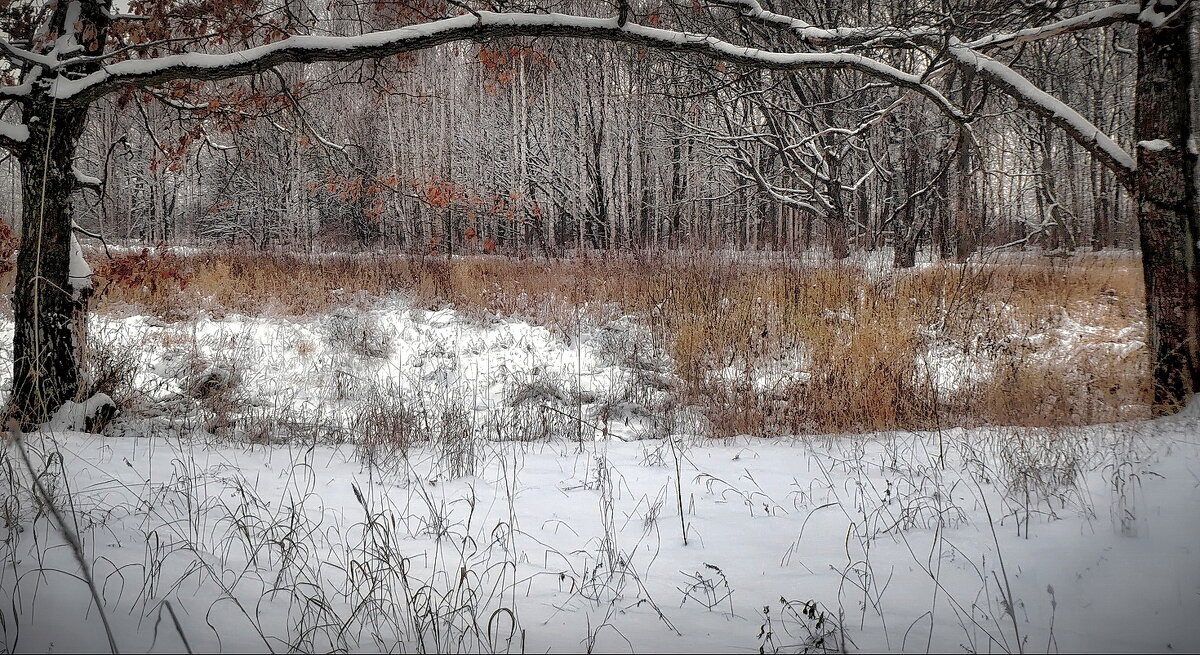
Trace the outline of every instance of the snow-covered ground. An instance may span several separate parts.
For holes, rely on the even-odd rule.
[[[696,436],[701,418],[669,405],[673,367],[642,326],[626,318],[564,334],[530,324],[416,309],[399,302],[310,320],[228,317],[168,325],[143,316],[97,318],[92,330],[114,361],[132,366],[138,390],[123,400],[140,407],[103,437],[58,428],[25,436],[28,466],[14,440],[0,444],[5,483],[0,550],[0,651],[108,650],[102,617],[122,652],[196,650],[680,651],[925,650],[1017,651],[1198,650],[1200,640],[1200,402],[1178,417],[1147,422],[1065,429],[988,428],[931,432],[708,441]],[[67,538],[78,534],[84,569]],[[105,611],[91,600],[89,577]]]
[[[222,446],[175,440],[45,433],[28,437],[35,464],[73,530],[78,530],[118,645],[125,652],[181,649],[181,633],[198,650],[378,649],[578,651],[795,650],[827,635],[824,645],[866,650],[1085,651],[1195,650],[1200,644],[1200,553],[1200,419],[1192,417],[1070,431],[984,430],[715,443],[677,441],[475,444],[473,474],[452,478],[454,453],[419,447],[389,469],[365,467],[351,446]],[[70,548],[28,493],[14,491],[8,502],[24,513],[7,532],[3,581],[6,647],[27,651],[105,650],[104,631]],[[12,443],[4,457],[20,467]]]

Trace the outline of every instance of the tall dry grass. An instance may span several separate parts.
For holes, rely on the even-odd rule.
[[[1025,257],[962,265],[937,264],[910,271],[875,270],[863,265],[810,266],[743,260],[709,254],[577,258],[550,262],[485,256],[455,259],[368,255],[308,257],[274,253],[212,252],[184,255],[163,250],[127,254],[95,263],[99,279],[95,307],[112,313],[133,306],[171,319],[196,312],[301,315],[325,313],[392,293],[405,293],[429,307],[449,303],[462,312],[519,316],[571,335],[584,324],[630,314],[648,325],[658,345],[672,356],[681,381],[678,402],[701,407],[716,435],[927,429],[957,425],[1070,425],[1131,419],[1147,414],[1147,360],[1144,346],[1143,292],[1139,262],[1131,257],[1081,255],[1071,258]],[[950,374],[953,384],[937,381]]]

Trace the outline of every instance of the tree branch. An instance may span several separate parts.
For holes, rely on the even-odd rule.
[[[223,55],[193,53],[118,62],[75,80],[60,75],[51,81],[53,95],[66,102],[85,103],[128,84],[153,85],[177,79],[221,80],[264,72],[282,64],[376,59],[462,40],[525,36],[547,36],[600,39],[666,50],[695,53],[731,63],[763,69],[794,71],[808,69],[852,69],[922,94],[959,125],[970,121],[967,116],[922,77],[900,70],[881,61],[852,53],[800,53],[778,52],[736,45],[707,35],[659,29],[633,23],[620,24],[620,19],[544,14],[479,12],[477,16],[466,15],[398,29],[348,37],[293,36],[271,44]],[[800,20],[764,11],[756,0],[734,0],[727,2],[762,20],[786,24],[805,40],[827,44],[850,43],[882,45],[895,41],[939,46],[960,67],[971,68],[1027,108],[1047,118],[1110,168],[1126,187],[1132,185],[1135,160],[1082,115],[1038,88],[1011,68],[952,38],[949,43],[931,28],[908,30],[896,28],[815,28]],[[1010,44],[1129,19],[1128,5],[1118,5],[1042,27],[996,37],[984,45]]]
[[[745,16],[765,24],[788,29],[802,40],[812,45],[829,46],[860,46],[864,45],[894,47],[911,45],[920,41],[931,43],[945,40],[947,35],[943,28],[930,26],[904,28],[893,26],[876,26],[845,28],[821,28],[796,18],[764,9],[757,0],[711,0],[716,4],[739,10]],[[1123,3],[1095,10],[1043,26],[1030,28],[1011,33],[1000,33],[972,41],[965,45],[974,48],[1015,45],[1122,22],[1136,22],[1141,9],[1138,3]]]
[[[23,124],[4,121],[0,121],[0,147],[14,153],[19,152],[24,149],[24,143],[29,139],[29,134],[28,127]]]
[[[826,29],[813,26],[801,20],[764,10],[757,0],[715,0],[722,5],[740,9],[744,15],[764,23],[787,28],[803,40],[813,45],[836,46],[907,47],[918,45],[940,48],[960,68],[973,70],[1026,108],[1054,123],[1114,173],[1126,188],[1133,189],[1136,160],[1097,127],[1069,106],[1043,91],[1010,67],[980,52],[982,48],[1011,46],[1122,22],[1136,22],[1141,11],[1137,4],[1129,3],[1110,6],[1045,25],[1010,33],[993,35],[965,43],[941,33],[939,29],[928,27],[909,28],[879,27]]]
[[[1121,183],[1130,190],[1134,189],[1136,164],[1135,159],[1096,126],[1069,106],[1039,88],[1015,70],[1004,64],[960,43],[951,43],[946,52],[961,68],[970,69],[1006,94],[1015,99],[1022,106],[1045,118],[1065,132],[1113,172]]]
[[[966,45],[973,49],[992,47],[1006,47],[1022,44],[1075,32],[1093,29],[1117,23],[1127,22],[1132,23],[1136,22],[1141,8],[1136,4],[1121,4],[1099,9],[1039,27],[1034,27],[1007,34],[996,34],[972,41]]]
[[[694,53],[735,64],[759,68],[794,71],[808,69],[853,69],[922,94],[955,122],[964,123],[968,118],[936,89],[923,83],[921,77],[902,71],[880,61],[851,53],[785,53],[740,46],[707,35],[659,29],[633,23],[618,26],[618,19],[571,16],[559,14],[503,14],[480,12],[478,17],[466,15],[403,28],[351,37],[293,36],[274,43],[224,55],[189,53],[149,59],[128,60],[104,66],[98,71],[74,80],[60,75],[52,81],[51,92],[63,102],[86,103],[128,84],[153,85],[180,79],[221,80],[260,73],[282,64],[376,59],[462,40],[528,36],[547,36],[599,39],[673,51]]]
[[[8,40],[0,36],[0,52],[7,56],[8,59],[15,60],[29,64],[39,65],[49,68],[55,66],[57,62],[54,58],[32,52],[19,47],[8,41]]]

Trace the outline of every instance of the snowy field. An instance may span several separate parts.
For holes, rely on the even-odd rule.
[[[135,409],[111,424],[108,437],[84,434],[69,419],[23,440],[0,444],[5,481],[0,579],[0,650],[106,651],[105,620],[120,651],[684,651],[1190,651],[1200,644],[1200,404],[1177,417],[1149,422],[1061,429],[1005,428],[715,441],[700,438],[702,417],[670,403],[671,363],[636,322],[622,319],[567,335],[515,320],[480,319],[392,304],[310,320],[223,317],[168,324],[144,316],[97,317],[92,329],[108,358],[98,374],[127,370],[133,380],[118,403]],[[969,362],[928,371],[947,388],[976,366]],[[1103,335],[1101,346],[1120,349],[1120,335]],[[81,558],[69,543],[78,534]]]

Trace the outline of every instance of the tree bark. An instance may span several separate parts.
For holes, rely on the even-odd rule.
[[[1189,144],[1191,113],[1191,64],[1188,39],[1189,4],[1182,11],[1161,1],[1143,0],[1143,9],[1167,16],[1176,11],[1172,19],[1158,26],[1142,22],[1138,30],[1138,65],[1135,112],[1135,138],[1137,142],[1137,202],[1146,290],[1147,321],[1153,384],[1153,407],[1156,414],[1176,412],[1196,390],[1200,376],[1200,274],[1197,269],[1198,230],[1194,176],[1196,156]]]
[[[13,298],[15,324],[13,386],[7,416],[20,422],[23,429],[32,429],[49,418],[64,402],[79,399],[82,332],[86,318],[86,297],[71,286],[70,273],[72,226],[72,193],[77,183],[71,169],[76,145],[83,131],[87,109],[60,105],[42,100],[25,104],[30,136],[19,159],[22,183],[22,225]]]

